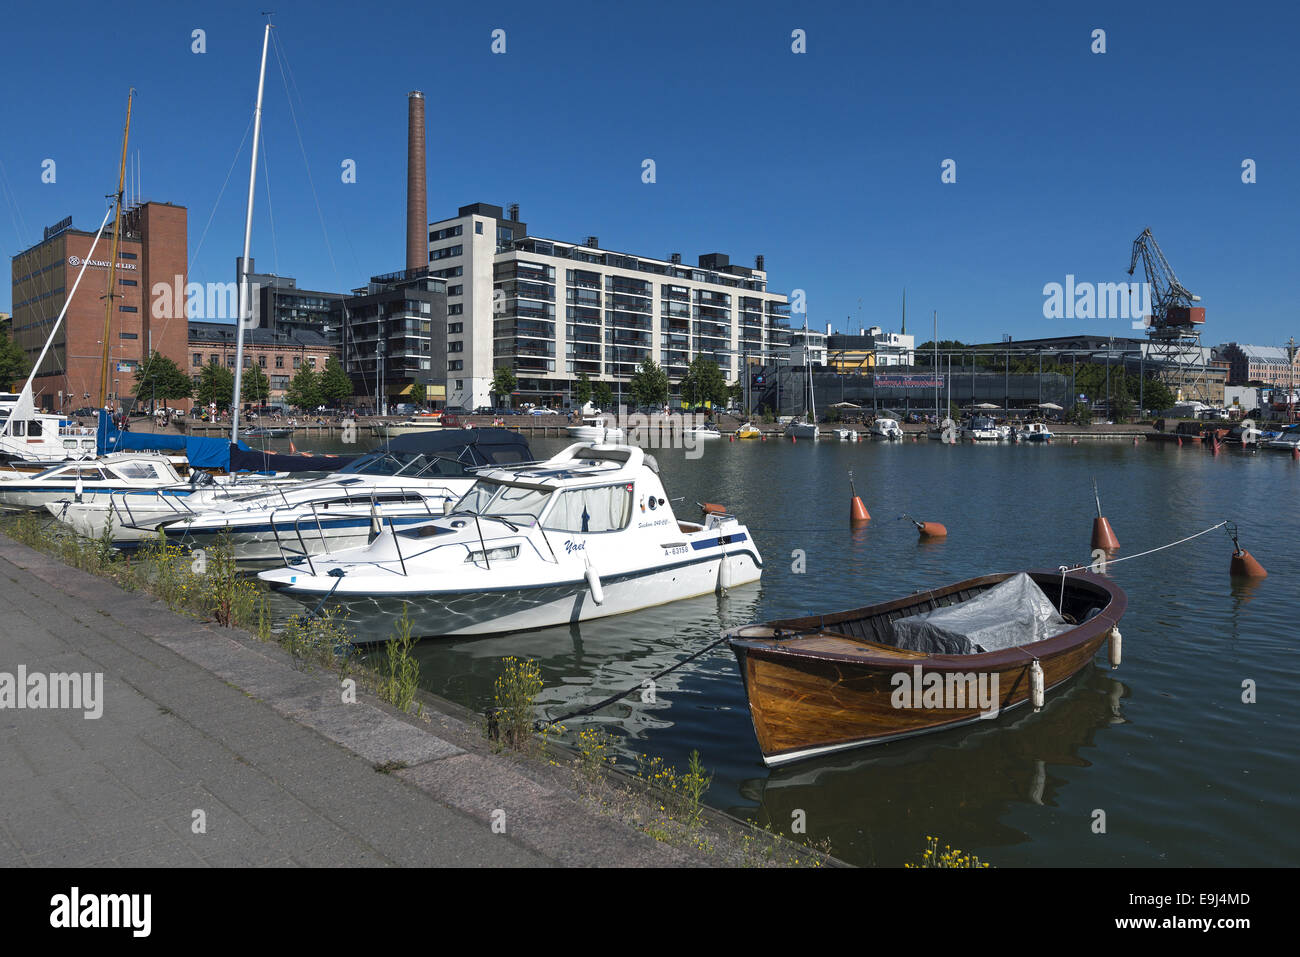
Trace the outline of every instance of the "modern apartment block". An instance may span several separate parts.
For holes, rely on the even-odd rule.
[[[769,292],[761,255],[754,269],[731,264],[725,254],[700,255],[697,267],[682,264],[679,253],[664,259],[603,250],[594,235],[579,243],[530,236],[515,205],[506,213],[500,206],[478,203],[461,207],[456,217],[429,224],[429,273],[447,282],[447,404],[473,408],[490,403],[494,367],[511,367],[519,383],[515,398],[558,407],[568,401],[573,383],[585,372],[592,381],[608,381],[617,393],[626,393],[627,383],[643,359],[650,357],[666,369],[673,391],[694,358],[702,354],[717,361],[729,381],[736,382],[745,356],[765,353],[787,330],[787,295]]]
[[[345,294],[340,293],[299,289],[296,278],[255,272],[254,260],[249,260],[249,281],[255,291],[254,307],[257,327],[279,333],[311,332],[338,343],[340,332],[337,317],[340,311],[338,307]],[[239,272],[237,259],[236,280]]]

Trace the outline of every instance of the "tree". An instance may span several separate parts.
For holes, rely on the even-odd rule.
[[[320,386],[320,377],[307,365],[302,365],[290,382],[286,394],[286,398],[290,405],[306,410],[311,410],[322,404],[322,398]]]
[[[696,357],[691,363],[681,383],[681,395],[684,405],[692,407],[708,402],[714,405],[724,405],[727,399],[728,389],[724,376],[716,361],[702,355]]]
[[[499,399],[508,400],[517,388],[517,380],[513,371],[509,367],[501,366],[495,368],[491,390]]]
[[[573,401],[580,408],[586,405],[592,399],[592,386],[589,375],[585,372],[579,374],[579,376],[572,389]]]
[[[196,395],[198,403],[203,406],[208,406],[215,402],[219,409],[229,408],[232,400],[234,385],[233,371],[213,360],[201,372]]]
[[[1175,397],[1172,391],[1165,382],[1157,378],[1147,377],[1142,385],[1142,398],[1146,408],[1158,412],[1166,411],[1172,409],[1176,403]]]
[[[417,382],[412,385],[408,394],[411,402],[417,406],[423,406],[427,401],[427,388],[425,384]]]
[[[162,400],[165,408],[168,400],[189,399],[193,393],[193,383],[172,358],[161,355],[156,349],[135,371],[135,383],[131,391],[139,400]]]
[[[25,377],[30,369],[30,363],[22,349],[11,339],[6,331],[0,329],[0,381],[6,388],[16,380]]]
[[[259,365],[250,365],[245,371],[241,379],[241,402],[261,405],[269,400],[270,390],[270,383],[265,373]]]
[[[598,381],[592,387],[592,394],[591,399],[594,405],[603,411],[607,411],[611,410],[614,404],[614,398],[613,391],[609,383],[602,381]]]
[[[324,402],[332,407],[341,407],[353,394],[352,382],[344,370],[337,357],[331,356],[326,359],[323,373],[320,377],[319,385],[321,394]]]
[[[666,372],[651,358],[647,356],[641,363],[631,379],[630,386],[632,393],[639,405],[662,405],[667,402],[669,382]]]

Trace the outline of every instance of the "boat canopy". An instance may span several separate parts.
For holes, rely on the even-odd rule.
[[[1058,613],[1053,603],[1028,574],[1022,572],[1011,577],[971,599],[931,611],[896,620],[892,623],[896,648],[930,654],[957,655],[977,654],[1010,648],[1051,638],[1074,627]]]

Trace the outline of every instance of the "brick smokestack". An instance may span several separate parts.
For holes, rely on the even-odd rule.
[[[413,91],[408,94],[408,168],[407,191],[407,235],[406,266],[408,270],[428,267],[428,238],[425,117],[425,103],[422,91]]]

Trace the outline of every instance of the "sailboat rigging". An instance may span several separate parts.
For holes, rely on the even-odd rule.
[[[117,192],[115,196],[115,213],[111,251],[109,259],[106,295],[106,307],[102,341],[101,372],[99,394],[99,406],[104,409],[108,403],[108,389],[111,343],[111,330],[114,300],[118,297],[116,291],[116,266],[120,241],[122,208],[125,183],[127,153],[134,89],[129,90]]]

